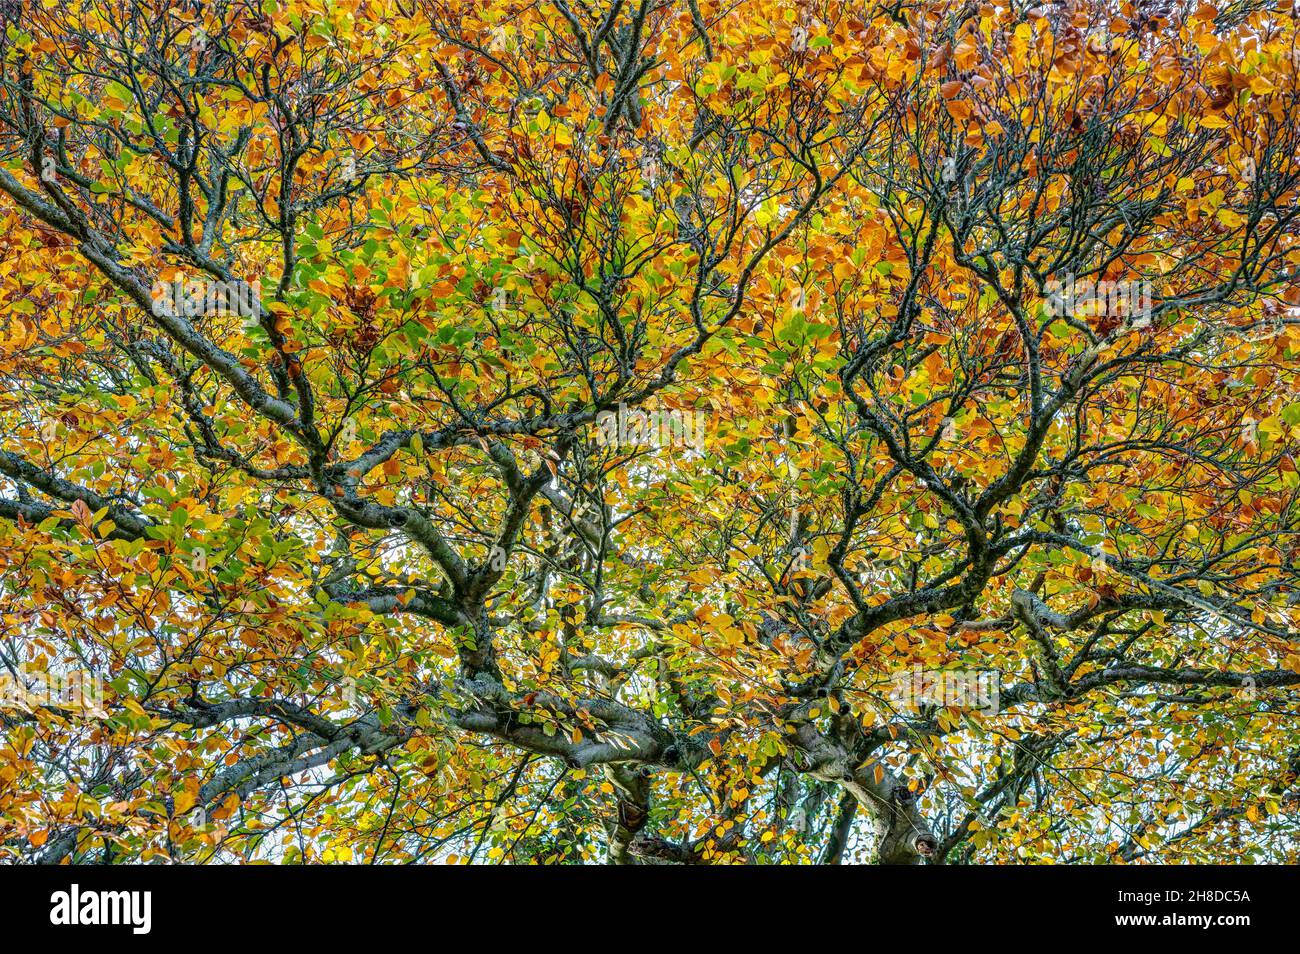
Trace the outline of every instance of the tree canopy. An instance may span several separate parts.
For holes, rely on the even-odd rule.
[[[0,747],[0,860],[576,863],[1297,861],[1300,500],[1300,321],[1300,47],[1291,2],[747,0],[7,0],[0,11],[0,665],[9,676]]]

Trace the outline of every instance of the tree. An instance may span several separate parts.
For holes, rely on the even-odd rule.
[[[0,651],[10,675],[0,762],[0,858],[33,860],[802,862],[1295,860],[1300,734],[1296,731],[1298,332],[1299,36],[1290,3],[845,3],[838,0],[554,0],[72,1],[5,5],[0,86]]]

